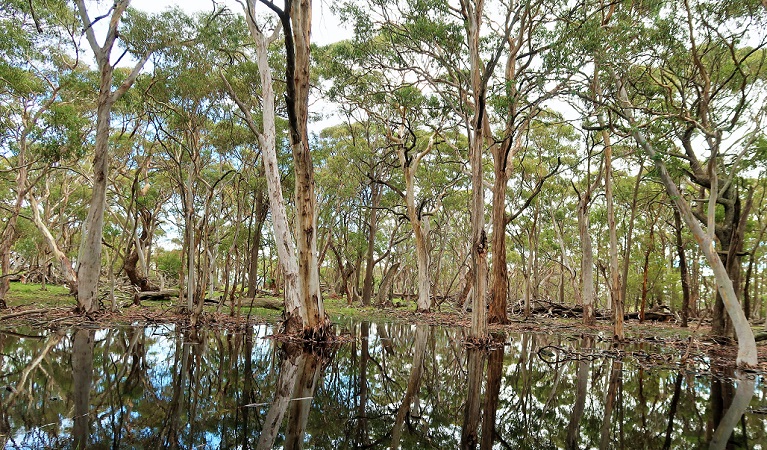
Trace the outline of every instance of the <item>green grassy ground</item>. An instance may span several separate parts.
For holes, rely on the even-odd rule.
[[[47,284],[44,290],[40,284],[12,282],[10,285],[10,290],[6,296],[7,306],[13,308],[21,306],[38,307],[58,307],[75,306],[75,301],[73,297],[69,295],[68,288],[56,285]]]
[[[72,308],[76,306],[75,298],[69,294],[67,288],[55,285],[47,285],[44,290],[40,284],[29,283],[25,284],[13,282],[6,297],[6,302],[9,308],[14,309],[22,307],[29,308]],[[348,305],[345,298],[333,297],[325,297],[324,302],[327,313],[334,322],[343,319],[384,321],[396,319],[388,311],[372,306],[363,307],[358,304],[353,306]],[[241,316],[251,317],[264,322],[277,322],[281,317],[282,311],[260,307],[251,306],[247,300],[243,298],[243,304],[237,307]],[[176,299],[156,301],[148,300],[142,301],[142,306],[151,309],[165,310],[177,305]],[[400,311],[415,310],[415,303],[400,299],[395,299],[395,303]],[[123,293],[118,296],[118,304],[123,305],[131,304],[130,296]],[[211,313],[217,311],[217,305],[206,302],[205,311]],[[230,314],[230,306],[228,302],[221,309],[222,314]],[[264,297],[278,303],[282,301],[281,297]]]

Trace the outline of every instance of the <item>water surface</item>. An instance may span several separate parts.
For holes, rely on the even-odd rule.
[[[533,449],[598,448],[767,448],[767,388],[759,377],[741,377],[700,359],[682,370],[676,366],[680,356],[669,350],[658,351],[645,344],[606,353],[607,343],[543,334],[509,334],[505,345],[493,351],[468,350],[463,346],[464,330],[424,325],[378,324],[363,322],[340,327],[355,338],[328,354],[307,353],[264,338],[273,332],[269,326],[253,326],[242,332],[185,330],[172,326],[72,330],[30,337],[31,332],[0,332],[0,440],[6,448],[309,448],[332,449],[373,448],[526,448]]]

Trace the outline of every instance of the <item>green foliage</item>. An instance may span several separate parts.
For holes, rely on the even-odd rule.
[[[706,190],[690,181],[692,169],[683,138],[707,170],[711,138],[719,139],[719,157],[715,161],[721,182],[730,181],[741,190],[741,206],[750,186],[761,192],[760,175],[767,159],[767,140],[757,125],[764,113],[766,64],[765,10],[758,2],[691,0],[689,15],[684,3],[659,0],[613,4],[536,0],[523,2],[485,2],[479,55],[486,74],[489,138],[484,144],[485,182],[493,184],[491,147],[510,144],[514,150],[507,162],[511,178],[505,200],[508,214],[516,213],[528,200],[538,184],[561,162],[558,172],[547,178],[539,195],[510,225],[507,235],[512,286],[524,279],[522,262],[534,255],[542,290],[551,298],[563,273],[560,263],[566,255],[577,270],[579,255],[575,189],[582,194],[597,178],[603,144],[597,113],[603,113],[616,157],[614,177],[620,246],[627,242],[637,161],[644,159],[632,249],[629,253],[629,299],[640,294],[644,251],[654,246],[649,258],[650,277],[659,298],[672,292],[676,273],[661,249],[671,235],[669,200],[662,191],[655,162],[662,162],[682,189],[682,199],[705,201]],[[339,279],[336,261],[363,269],[369,241],[373,243],[376,280],[391,262],[402,263],[397,289],[408,290],[415,265],[402,196],[405,186],[397,146],[404,142],[406,164],[435,137],[434,149],[422,160],[416,175],[416,202],[428,219],[435,290],[451,295],[462,288],[469,237],[468,129],[474,116],[465,20],[457,5],[435,0],[414,1],[356,0],[330,6],[355,32],[351,39],[312,49],[312,86],[322,99],[310,107],[312,115],[328,117],[336,107],[342,120],[311,137],[319,209],[317,231],[325,256],[324,281]],[[257,196],[261,202],[265,188],[258,141],[225,91],[222,73],[259,124],[262,86],[243,15],[226,10],[189,15],[176,7],[154,15],[130,8],[121,22],[118,46],[127,53],[114,72],[113,90],[131,73],[123,63],[153,49],[152,60],[134,86],[114,105],[109,155],[112,169],[105,236],[122,258],[136,212],[152,215],[153,238],[176,239],[185,232],[183,202],[188,179],[193,176],[192,201],[197,238],[216,250],[218,269],[228,266],[241,280],[255,234]],[[23,154],[34,182],[29,192],[41,200],[46,219],[68,255],[78,246],[89,197],[95,97],[99,75],[78,58],[86,44],[71,2],[8,0],[0,9],[0,215],[7,217],[15,199],[17,166]],[[288,215],[292,215],[293,176],[283,101],[277,104],[277,142]],[[49,257],[37,231],[22,218],[13,251],[29,260]],[[604,197],[600,183],[591,194],[591,235],[604,246]],[[284,97],[284,42],[277,38],[269,49],[277,99]],[[179,251],[160,251],[149,256],[165,276],[175,278],[182,268]],[[628,125],[618,100],[617,76],[622,79],[638,122]],[[629,135],[640,129],[658,151],[654,161],[641,154]],[[754,209],[747,219],[747,243],[755,247],[762,214]],[[277,22],[271,16],[256,18],[267,34]],[[572,301],[579,273],[566,285],[566,301]],[[261,242],[272,245],[267,212]],[[379,222],[375,235],[368,236],[373,207]],[[537,240],[533,250],[526,237],[532,229]],[[29,7],[34,5],[41,33]],[[594,68],[601,86],[595,92]],[[273,247],[262,255],[275,258]],[[213,213],[203,217],[206,204]],[[726,216],[722,205],[716,218]]]
[[[183,262],[181,258],[182,256],[181,250],[159,250],[155,257],[156,270],[161,273],[166,277],[173,280],[178,279],[183,269]]]

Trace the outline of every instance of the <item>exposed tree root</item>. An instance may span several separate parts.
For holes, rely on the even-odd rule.
[[[279,341],[299,345],[307,351],[314,351],[319,348],[327,346],[331,347],[347,340],[349,338],[336,335],[332,323],[326,315],[321,323],[313,327],[305,327],[301,325],[300,318],[296,315],[291,315],[284,319],[280,328],[280,332],[269,337]]]

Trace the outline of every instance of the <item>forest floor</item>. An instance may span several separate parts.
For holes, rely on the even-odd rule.
[[[491,334],[532,332],[557,336],[561,344],[553,348],[571,360],[589,356],[576,346],[581,338],[589,336],[595,341],[599,352],[619,356],[626,353],[643,358],[650,365],[679,365],[689,361],[703,361],[712,368],[732,369],[738,347],[734,344],[720,345],[708,338],[710,327],[706,321],[691,320],[688,328],[682,328],[677,323],[629,320],[625,322],[625,340],[622,345],[612,345],[612,324],[606,320],[598,320],[594,326],[583,326],[581,319],[534,315],[527,319],[517,315],[510,315],[508,325],[490,325]],[[108,327],[146,325],[160,323],[188,324],[189,316],[178,307],[177,300],[143,301],[140,306],[133,305],[129,296],[122,296],[115,312],[107,305],[97,314],[85,315],[76,313],[74,300],[63,287],[49,285],[44,291],[40,285],[12,283],[11,290],[6,296],[7,308],[0,311],[0,332],[13,332],[22,328],[54,330],[73,327]],[[401,300],[394,302],[399,306],[382,308],[373,306],[348,305],[345,299],[330,297],[325,299],[326,312],[333,322],[337,324],[341,334],[345,333],[342,324],[348,320],[366,320],[376,322],[424,323],[440,326],[470,328],[470,314],[443,303],[438,311],[426,314],[414,312],[414,304]],[[246,298],[241,307],[232,312],[229,305],[219,307],[214,303],[206,305],[201,325],[214,328],[236,330],[251,324],[278,324],[281,320],[281,311],[249,306]],[[767,340],[758,343],[759,365],[756,371],[767,375]],[[754,325],[754,333],[765,333],[764,324]]]

